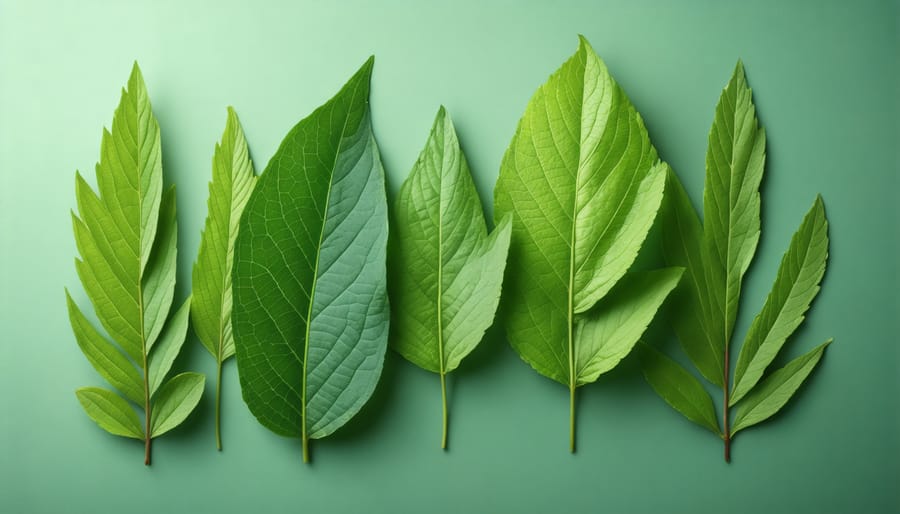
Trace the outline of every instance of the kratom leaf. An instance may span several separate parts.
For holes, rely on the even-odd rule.
[[[731,432],[732,435],[743,429],[761,422],[767,419],[779,411],[793,396],[801,385],[819,362],[826,347],[831,343],[830,339],[804,355],[795,359],[782,368],[774,372],[746,395],[737,410]]]
[[[591,361],[596,355],[586,354],[575,336],[579,316],[590,310],[619,281],[634,261],[658,210],[663,192],[666,171],[650,141],[643,121],[587,41],[582,37],[577,52],[541,86],[531,99],[502,162],[495,193],[495,220],[513,215],[512,237],[504,293],[509,300],[503,307],[507,336],[516,352],[538,372],[569,387],[571,400],[570,447],[574,450],[574,392],[578,382],[577,360]]]
[[[152,437],[157,437],[180,425],[195,408],[201,398],[205,383],[205,376],[201,374],[192,372],[185,372],[173,377],[160,388],[152,414]]]
[[[792,239],[788,250],[783,257],[775,282],[761,312],[754,320],[742,346],[735,370],[734,386],[730,401],[732,406],[747,394],[759,380],[789,337],[804,320],[805,314],[819,290],[819,284],[824,274],[828,250],[827,222],[822,197],[818,197]]]
[[[142,431],[137,414],[120,396],[94,387],[79,389],[77,395],[89,416],[110,433],[145,440],[145,464],[150,462],[150,439],[153,435],[147,413],[153,413],[151,398],[171,366],[185,337],[187,322],[188,303],[166,323],[174,295],[177,235],[175,191],[173,186],[163,192],[159,127],[153,114],[143,79],[136,63],[114,115],[111,131],[104,130],[96,173],[99,195],[94,192],[80,174],[76,172],[76,193],[79,215],[72,214],[74,234],[80,258],[75,260],[79,277],[98,318],[115,345],[89,323],[67,292],[70,320],[78,343],[90,362],[107,381],[145,411],[145,427]]]
[[[221,451],[220,418],[222,363],[234,354],[234,345],[232,331],[232,276],[234,248],[240,217],[256,181],[253,165],[249,157],[247,143],[234,109],[229,106],[226,126],[220,143],[216,144],[212,164],[212,180],[209,184],[208,213],[202,235],[198,257],[193,269],[193,300],[191,310],[191,317],[194,329],[203,345],[217,361],[215,428],[217,448]]]
[[[425,147],[400,190],[394,209],[390,255],[391,262],[392,346],[405,358],[416,365],[440,375],[443,416],[442,449],[447,447],[447,410],[445,376],[459,365],[460,361],[474,349],[492,323],[499,300],[510,236],[510,219],[506,217],[489,236],[486,230],[482,207],[449,115],[440,107]]]
[[[103,429],[114,435],[139,439],[144,439],[144,435],[139,417],[128,402],[116,394],[105,389],[94,387],[85,387],[76,390],[76,396],[87,414],[93,420]]]
[[[712,399],[701,383],[689,372],[685,370],[682,366],[649,345],[642,344],[638,346],[643,373],[648,382],[658,394],[662,398],[672,407],[690,420],[720,436],[721,434]]]
[[[388,228],[384,173],[371,127],[368,97],[373,59],[369,59],[337,95],[292,128],[260,177],[242,215],[235,247],[233,281],[233,330],[239,375],[245,402],[263,425],[281,435],[301,438],[304,460],[308,460],[307,439],[326,437],[352,417],[369,398],[380,376],[388,338],[389,312],[386,291],[386,245]]]

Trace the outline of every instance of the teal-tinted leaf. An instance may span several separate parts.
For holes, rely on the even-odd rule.
[[[373,59],[369,60],[332,99],[298,123],[288,134],[255,186],[243,213],[235,245],[233,329],[238,369],[245,402],[261,423],[278,434],[302,438],[305,457],[307,439],[327,436],[351,418],[371,395],[380,375],[387,342],[389,319],[385,266],[388,222],[383,170],[371,127],[368,95]]]
[[[759,185],[763,174],[766,138],[764,130],[758,126],[755,108],[752,102],[752,92],[746,81],[742,64],[738,62],[734,74],[720,97],[711,131],[706,159],[706,179],[704,191],[704,233],[703,254],[707,285],[711,299],[709,327],[724,343],[725,349],[729,346],[740,298],[741,280],[754,255],[760,234],[760,208]]]
[[[673,299],[670,303],[670,318],[681,345],[701,374],[712,383],[721,387],[724,379],[724,339],[715,326],[711,326],[712,310],[702,255],[702,244],[703,230],[690,199],[674,172],[667,167],[666,193],[660,211],[663,254],[667,265],[680,266],[685,269],[684,277],[672,295]]]
[[[712,399],[701,383],[690,373],[680,365],[649,345],[643,344],[638,345],[643,374],[648,382],[660,397],[664,399],[670,406],[690,420],[720,436],[721,434]]]
[[[85,317],[66,290],[67,303],[70,321],[79,346],[86,357],[100,375],[129,399],[140,405],[144,400],[144,391],[141,377],[136,367],[126,356],[95,329]]]
[[[202,395],[205,383],[205,376],[199,373],[185,372],[173,377],[160,388],[152,413],[151,430],[151,437],[157,437],[180,425],[196,407]]]
[[[482,207],[449,115],[440,107],[426,145],[401,189],[395,206],[390,251],[391,264],[392,345],[405,358],[424,369],[440,374],[444,415],[444,436],[442,447],[446,447],[446,390],[444,376],[456,368],[461,360],[475,348],[492,322],[499,301],[510,235],[509,217],[503,220],[489,237],[487,232]]]
[[[576,385],[575,356],[578,352],[574,335],[576,315],[586,312],[614,286],[632,264],[657,212],[663,193],[665,174],[641,118],[586,40],[582,38],[577,52],[539,88],[531,100],[504,157],[495,192],[495,220],[512,214],[513,227],[504,293],[509,300],[503,307],[506,331],[511,344],[520,356],[540,373],[568,386],[573,396]]]
[[[575,336],[576,356],[575,362],[576,386],[596,381],[599,376],[614,368],[631,350],[644,332],[663,302],[678,283],[683,273],[683,268],[668,268],[656,271],[627,273],[607,296],[601,300],[594,308],[577,319]]]
[[[98,387],[85,387],[76,390],[76,396],[87,414],[93,420],[102,428],[111,434],[138,439],[144,439],[144,435],[139,418],[128,402],[113,392]]]
[[[808,376],[819,362],[826,347],[831,343],[831,339],[806,354],[794,359],[782,368],[775,371],[749,392],[739,404],[731,431],[732,435],[743,429],[761,422],[767,419],[779,411],[792,397]]]
[[[149,356],[149,384],[151,396],[155,393],[168,373],[185,340],[186,336],[192,299],[189,297],[170,319],[159,339],[159,344],[155,346]]]
[[[253,165],[249,157],[247,143],[237,116],[233,108],[229,107],[226,125],[221,141],[215,148],[212,164],[212,180],[209,184],[208,213],[201,239],[199,254],[193,269],[193,300],[191,310],[191,317],[194,329],[203,345],[217,361],[216,408],[215,426],[217,446],[221,450],[220,423],[221,375],[222,363],[234,354],[234,344],[232,330],[232,279],[234,248],[241,215],[256,181]]]
[[[824,274],[828,252],[828,226],[822,198],[818,197],[792,239],[788,250],[783,257],[775,282],[760,314],[755,318],[741,349],[735,370],[734,388],[730,400],[732,406],[747,394],[759,380],[789,337],[802,322],[809,307],[819,290],[819,284]]]

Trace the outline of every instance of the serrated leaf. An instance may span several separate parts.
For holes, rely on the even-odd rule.
[[[774,284],[759,315],[755,318],[744,342],[736,365],[733,391],[729,403],[733,406],[753,388],[776,356],[788,338],[804,320],[806,312],[819,290],[819,284],[824,274],[828,252],[828,226],[823,203],[820,196],[815,202],[792,239],[789,247],[783,258]]]
[[[607,296],[601,300],[592,310],[576,319],[576,357],[575,361],[576,387],[596,381],[600,375],[613,369],[634,347],[664,301],[679,282],[683,273],[683,268],[668,268],[654,271],[627,273]]]
[[[144,435],[139,417],[128,402],[116,394],[105,389],[94,387],[86,387],[76,390],[76,396],[89,417],[110,434],[138,439],[144,439]]]
[[[731,432],[732,435],[743,429],[761,422],[767,419],[779,411],[793,396],[818,363],[825,349],[833,341],[829,340],[807,353],[791,361],[787,365],[771,374],[748,393],[738,407]]]
[[[763,175],[766,139],[764,130],[758,125],[751,90],[747,84],[742,63],[738,62],[734,74],[720,97],[711,131],[706,159],[706,178],[704,190],[704,219],[703,262],[712,309],[708,321],[711,331],[719,333],[725,348],[729,347],[739,302],[742,278],[754,256],[760,233],[760,208],[759,185]]]
[[[502,309],[508,338],[518,354],[542,374],[568,386],[573,396],[577,378],[575,365],[578,343],[574,336],[576,316],[587,311],[606,295],[631,266],[651,225],[661,201],[665,178],[664,168],[650,142],[643,121],[587,41],[582,37],[577,52],[541,86],[531,99],[502,162],[495,193],[495,220],[512,214],[513,225],[505,293],[509,300]]]
[[[235,244],[241,215],[256,181],[253,165],[249,157],[247,143],[237,116],[233,108],[229,107],[226,126],[220,143],[216,144],[212,164],[212,180],[209,184],[208,211],[197,260],[193,269],[193,300],[191,310],[191,317],[194,329],[203,345],[217,361],[216,406],[215,427],[217,446],[221,450],[220,425],[221,377],[222,363],[234,354],[234,344],[232,330],[232,276]]]
[[[424,148],[408,177],[402,185],[395,205],[390,250],[391,265],[392,345],[403,357],[421,368],[440,374],[444,417],[442,447],[446,447],[447,413],[445,375],[455,369],[463,358],[475,348],[492,322],[499,300],[510,236],[510,218],[505,218],[488,236],[481,203],[449,115],[441,106]]]
[[[368,95],[373,59],[369,60],[332,99],[298,123],[288,134],[257,183],[242,215],[235,248],[233,328],[237,361],[244,400],[261,424],[279,434],[301,438],[306,460],[308,439],[325,437],[348,421],[370,397],[380,375],[387,343],[389,316],[386,286],[387,211],[383,170],[371,127]]]
[[[190,296],[172,316],[167,324],[164,332],[160,335],[159,344],[155,346],[149,357],[149,378],[150,396],[154,395],[170,370],[185,341],[187,330],[192,299]]]
[[[205,383],[205,376],[199,373],[185,372],[173,377],[160,388],[152,413],[151,432],[151,437],[157,437],[180,425],[196,407],[202,395]]]
[[[663,399],[673,408],[687,418],[717,435],[721,435],[712,399],[701,383],[689,372],[680,365],[654,348],[645,344],[638,345],[643,373],[647,381],[657,393]]]

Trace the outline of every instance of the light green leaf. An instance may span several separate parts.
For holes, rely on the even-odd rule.
[[[715,408],[709,394],[695,377],[680,365],[649,345],[642,344],[638,346],[643,373],[647,381],[657,393],[663,399],[673,408],[695,423],[721,436],[721,431],[716,418]]]
[[[779,411],[793,396],[820,360],[825,349],[833,340],[830,339],[806,354],[794,359],[782,368],[775,371],[747,394],[739,405],[735,417],[731,432],[732,435],[743,429],[761,422],[767,419]]]
[[[185,372],[173,377],[161,387],[157,396],[151,418],[151,437],[157,437],[180,425],[196,407],[202,395],[205,383],[205,376],[199,373]]]
[[[574,336],[576,315],[586,312],[616,284],[634,261],[659,207],[665,180],[664,165],[659,162],[642,120],[586,40],[582,38],[577,52],[541,86],[532,98],[503,159],[495,193],[495,220],[513,215],[513,226],[504,295],[510,300],[502,307],[508,339],[522,358],[542,374],[570,387],[572,397],[577,383],[576,365],[577,341]]]
[[[596,381],[600,375],[613,369],[632,349],[646,329],[663,302],[678,283],[683,273],[683,268],[669,268],[655,271],[627,273],[614,289],[591,310],[577,319],[575,336],[576,346],[575,368],[576,372],[576,387]]]
[[[92,326],[66,291],[67,302],[70,321],[79,346],[97,372],[114,387],[135,403],[140,404],[144,403],[144,389],[141,377],[134,364]]]
[[[685,267],[684,277],[672,295],[673,299],[670,303],[670,319],[683,349],[703,376],[712,383],[721,387],[724,379],[724,340],[715,326],[711,326],[710,321],[713,317],[701,248],[703,233],[701,225],[690,199],[674,172],[667,167],[666,193],[660,210],[663,257],[668,265]]]
[[[155,393],[169,372],[174,361],[181,349],[186,337],[192,299],[190,296],[170,319],[159,339],[159,344],[155,346],[149,357],[149,384],[151,397]]]
[[[176,195],[175,186],[173,185],[166,190],[161,201],[157,240],[145,269],[142,281],[144,314],[144,328],[147,353],[152,348],[166,323],[173,301],[176,278],[177,236],[176,211]]]
[[[386,247],[388,226],[384,174],[371,126],[368,98],[373,59],[369,59],[332,100],[298,123],[288,134],[255,186],[243,213],[235,245],[233,329],[238,368],[244,400],[261,423],[278,434],[301,438],[306,460],[308,439],[325,437],[348,421],[370,397],[381,373],[389,328],[389,311],[386,290]]]
[[[111,434],[138,439],[144,439],[144,435],[139,418],[128,402],[113,392],[98,387],[85,387],[76,390],[76,396],[87,414],[93,420],[102,428]]]
[[[752,92],[746,81],[742,64],[738,62],[734,74],[720,97],[711,131],[706,159],[706,179],[704,193],[704,220],[703,261],[712,308],[708,326],[724,344],[724,349],[729,347],[739,302],[742,278],[754,256],[760,233],[760,208],[759,185],[763,174],[766,139],[764,130],[758,126],[755,108],[752,102]]]
[[[828,226],[822,198],[818,197],[792,239],[788,250],[783,257],[775,282],[761,312],[754,320],[742,346],[735,370],[734,388],[729,402],[733,406],[753,388],[781,349],[787,339],[803,321],[807,310],[820,289],[819,284],[824,274],[828,252]]]
[[[492,322],[499,300],[510,236],[510,219],[506,217],[489,237],[481,204],[449,115],[440,107],[425,147],[400,190],[394,209],[390,255],[391,260],[392,346],[407,359],[422,368],[440,374],[444,417],[442,447],[446,447],[446,425],[447,415],[445,375],[455,369],[463,358],[475,348]]]

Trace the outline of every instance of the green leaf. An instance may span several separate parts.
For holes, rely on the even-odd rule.
[[[661,305],[678,283],[684,271],[680,267],[652,271],[627,273],[611,292],[590,311],[577,319],[575,332],[576,350],[575,366],[576,374],[576,387],[596,381],[600,375],[613,369],[632,349],[646,329]]]
[[[830,339],[806,354],[793,360],[782,368],[775,371],[747,394],[739,405],[731,431],[732,435],[743,429],[761,422],[767,419],[779,411],[793,396],[801,385],[819,362],[825,349],[833,341]]]
[[[198,373],[186,372],[174,376],[160,388],[151,418],[151,437],[157,437],[180,425],[196,407],[202,395],[205,383],[205,376]]]
[[[394,209],[390,255],[391,260],[392,346],[406,359],[427,370],[440,374],[444,416],[444,435],[442,447],[446,447],[446,389],[444,377],[458,366],[461,360],[475,348],[492,322],[499,300],[510,237],[510,218],[505,218],[488,236],[481,204],[449,115],[440,107],[425,147],[400,190]]]
[[[233,108],[229,107],[226,126],[220,143],[216,144],[212,164],[212,180],[209,184],[208,213],[202,235],[198,257],[193,269],[193,300],[191,310],[191,317],[194,329],[203,345],[217,361],[216,406],[215,426],[217,446],[221,450],[220,424],[221,378],[222,363],[235,354],[232,328],[232,306],[233,302],[232,277],[235,244],[241,215],[256,182],[255,172],[248,151],[247,143],[237,116]]]
[[[76,390],[76,396],[87,414],[93,420],[102,428],[111,434],[138,439],[144,439],[144,435],[139,418],[128,402],[113,392],[98,387],[85,387]]]
[[[571,397],[577,384],[576,355],[584,355],[575,336],[576,316],[587,311],[606,295],[632,265],[659,208],[665,180],[665,166],[659,161],[640,116],[586,40],[582,38],[577,52],[539,88],[532,98],[503,159],[495,193],[495,220],[512,215],[513,227],[504,293],[508,299],[502,310],[509,341],[522,358],[542,374],[570,387]]]
[[[660,211],[663,255],[667,264],[685,268],[684,277],[672,296],[669,317],[683,349],[703,376],[712,383],[721,387],[724,379],[724,342],[720,332],[709,322],[713,317],[702,254],[702,244],[703,230],[690,199],[674,172],[667,166],[666,192]]]
[[[818,197],[792,239],[788,250],[783,257],[775,282],[761,312],[754,320],[742,346],[735,370],[734,388],[729,402],[733,406],[753,388],[781,349],[787,339],[803,321],[807,310],[820,289],[819,285],[825,271],[829,240],[827,234],[828,226],[822,198]]]
[[[690,373],[677,363],[654,348],[646,344],[638,345],[643,373],[647,381],[661,398],[665,400],[670,406],[690,420],[720,436],[721,431],[716,418],[715,410],[712,399],[701,383]]]
[[[760,199],[758,191],[764,168],[766,139],[764,130],[758,126],[751,90],[747,84],[742,63],[738,62],[734,74],[720,97],[711,131],[706,159],[706,179],[704,193],[704,215],[703,264],[712,307],[708,321],[713,334],[719,333],[725,349],[729,346],[740,298],[741,282],[756,250],[760,232]]]
[[[279,434],[301,438],[306,460],[308,439],[326,437],[352,417],[371,395],[380,375],[387,343],[389,312],[386,290],[386,246],[388,226],[384,174],[371,126],[368,96],[373,59],[369,59],[337,95],[292,128],[260,177],[242,215],[235,248],[233,329],[237,361],[244,400],[260,423]]]
[[[76,196],[79,214],[72,213],[74,235],[80,258],[76,259],[77,272],[98,319],[110,338],[94,329],[67,293],[70,320],[79,346],[100,375],[146,412],[153,412],[151,398],[171,366],[184,340],[188,318],[187,304],[167,322],[174,295],[177,253],[176,196],[174,186],[164,191],[159,130],[139,68],[136,63],[113,118],[112,128],[103,132],[100,160],[96,167],[98,195],[76,171]],[[117,402],[125,402],[116,395],[92,388],[79,390],[79,397],[89,414],[111,433],[147,439],[145,463],[150,463],[150,434],[140,428],[133,411],[121,409]]]

